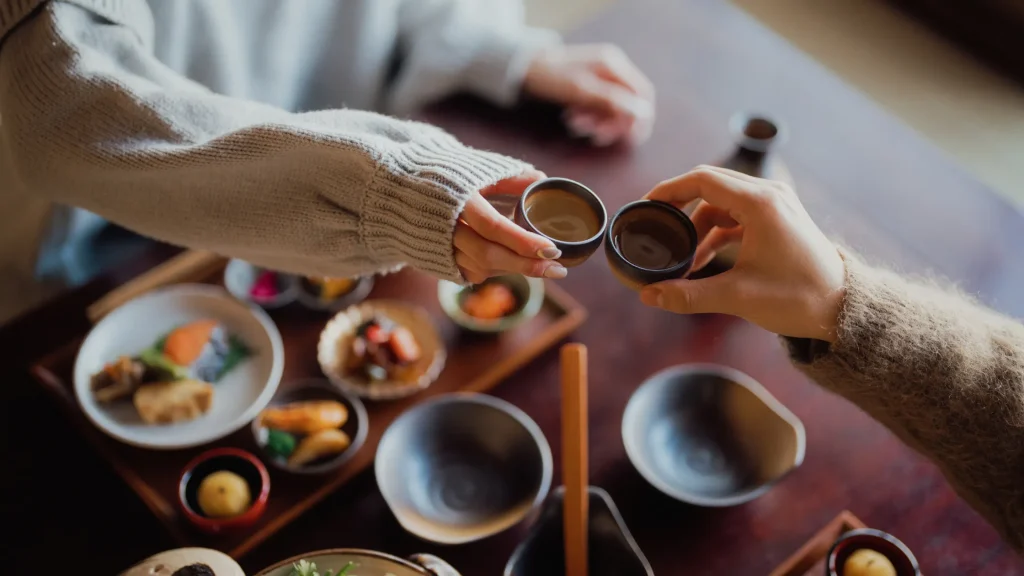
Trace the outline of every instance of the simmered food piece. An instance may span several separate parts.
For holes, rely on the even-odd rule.
[[[294,451],[288,459],[288,465],[298,467],[324,457],[339,454],[348,448],[351,443],[349,436],[343,431],[336,429],[325,429],[308,435],[299,442]]]
[[[214,390],[210,383],[194,380],[180,380],[145,384],[139,387],[134,396],[134,405],[142,420],[150,424],[164,424],[192,420],[207,412],[211,408]]]
[[[860,549],[855,551],[849,556],[844,564],[842,576],[896,576],[896,572],[895,568],[889,559],[879,552],[869,549]]]
[[[295,433],[308,434],[325,429],[338,428],[344,425],[348,418],[348,411],[345,405],[335,400],[320,400],[289,403],[284,406],[267,408],[261,413],[260,422],[262,426],[276,430]]]
[[[229,471],[221,470],[211,474],[202,480],[197,492],[197,500],[203,514],[212,518],[228,518],[240,515],[246,511],[251,504],[251,495],[248,483],[239,475]]]
[[[345,365],[347,373],[362,376],[372,383],[392,379],[403,380],[409,372],[405,368],[418,361],[422,355],[421,348],[414,335],[408,328],[398,325],[384,316],[378,316],[361,325],[356,332],[356,336],[349,341]]]
[[[250,290],[249,294],[251,299],[257,302],[267,302],[272,300],[280,295],[278,273],[266,270],[260,273]]]
[[[517,299],[512,289],[503,283],[497,282],[489,282],[469,290],[462,301],[462,308],[468,314],[478,319],[487,320],[499,319],[514,312],[518,305]]]
[[[333,300],[347,293],[352,290],[356,283],[356,279],[338,278],[308,277],[307,280],[313,287],[319,289],[319,297],[326,301]]]
[[[129,396],[143,383],[146,372],[145,365],[127,356],[122,356],[115,362],[105,365],[103,369],[92,376],[90,386],[98,402],[109,402]]]
[[[171,574],[171,576],[216,576],[216,575],[210,566],[200,563],[183,566]]]

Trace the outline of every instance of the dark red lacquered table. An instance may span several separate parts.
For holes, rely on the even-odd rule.
[[[562,284],[590,309],[590,318],[576,336],[591,349],[591,481],[609,491],[658,574],[757,575],[769,572],[842,509],[850,509],[869,525],[897,534],[914,550],[927,574],[1024,574],[1024,564],[946,484],[937,470],[856,408],[806,381],[789,365],[774,336],[738,320],[717,316],[679,317],[646,308],[614,280],[600,257],[574,270]],[[612,41],[625,48],[658,85],[658,122],[652,141],[637,149],[596,150],[566,139],[549,110],[498,112],[469,100],[453,100],[426,115],[470,143],[528,159],[549,174],[575,178],[595,188],[611,211],[646,192],[656,182],[723,155],[731,146],[726,124],[731,113],[743,109],[767,112],[788,124],[790,139],[782,150],[802,198],[821,226],[870,257],[916,272],[931,271],[950,277],[998,309],[1017,316],[1024,314],[1024,259],[1016,252],[1024,243],[1024,217],[902,124],[734,7],[718,0],[652,0],[623,3],[571,36],[574,41]],[[77,439],[25,373],[25,362],[87,329],[84,307],[132,274],[158,262],[172,251],[160,248],[128,269],[103,277],[0,330],[9,390],[6,472],[5,517],[17,534],[10,543],[18,566],[55,556],[95,567],[85,573],[110,573],[174,544],[110,470]],[[620,438],[621,416],[628,397],[646,376],[669,365],[695,361],[724,363],[755,376],[804,421],[809,441],[804,465],[763,498],[733,509],[702,509],[676,502],[647,485],[627,461]],[[250,573],[279,559],[313,549],[339,546],[374,548],[398,554],[427,551],[441,555],[469,576],[498,574],[526,528],[521,526],[480,543],[440,548],[405,534],[389,513],[370,473],[365,473],[241,561]],[[549,352],[493,391],[527,411],[554,442],[559,436],[557,354]]]

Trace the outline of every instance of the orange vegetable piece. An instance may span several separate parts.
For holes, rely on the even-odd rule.
[[[167,336],[164,346],[163,353],[172,361],[181,366],[188,366],[196,360],[208,342],[212,333],[218,322],[214,320],[200,320],[182,326],[174,330]]]
[[[338,428],[344,425],[348,418],[348,411],[345,405],[333,400],[316,400],[290,403],[284,406],[268,408],[263,411],[260,416],[260,425],[269,428],[286,432],[305,434],[309,434],[327,429]]]
[[[468,294],[463,302],[463,308],[466,313],[479,319],[489,320],[498,319],[508,314],[514,310],[517,304],[515,295],[509,287],[499,283],[491,283],[479,287]]]
[[[390,345],[399,363],[404,364],[417,361],[420,357],[421,353],[420,347],[412,333],[404,325],[396,328],[391,332],[390,339]]]

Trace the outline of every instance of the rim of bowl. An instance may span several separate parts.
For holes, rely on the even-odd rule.
[[[528,288],[528,295],[525,302],[517,313],[494,320],[488,321],[478,319],[463,311],[458,301],[459,295],[472,287],[463,286],[447,280],[438,280],[438,298],[442,309],[449,318],[458,325],[471,331],[487,333],[495,333],[507,331],[531,319],[537,315],[543,306],[545,295],[545,285],[543,279],[520,276],[526,280]],[[449,290],[453,297],[448,299],[447,295]]]
[[[705,507],[730,507],[748,502],[763,495],[802,464],[806,450],[806,432],[802,421],[790,410],[773,396],[763,385],[747,374],[737,369],[715,363],[693,363],[673,366],[661,370],[646,378],[642,383],[631,395],[623,414],[621,428],[621,437],[628,458],[635,469],[653,486],[668,496],[681,501]],[[771,480],[744,492],[723,498],[709,498],[678,490],[662,480],[645,466],[639,463],[645,462],[636,451],[631,441],[632,435],[628,433],[628,424],[634,420],[639,404],[638,396],[643,389],[667,378],[675,378],[696,373],[703,373],[727,379],[746,388],[763,402],[775,413],[793,427],[797,440],[797,448],[792,465],[786,472]]]
[[[378,559],[394,562],[405,568],[416,570],[425,576],[435,576],[424,567],[405,559],[382,552],[372,550],[355,548],[332,548],[318,550],[289,557],[259,571],[254,576],[265,576],[278,569],[289,566],[301,560],[323,555],[340,555],[369,556]]]
[[[846,541],[855,537],[862,536],[867,536],[883,540],[897,548],[910,562],[915,575],[920,575],[920,569],[919,563],[910,549],[899,539],[893,535],[877,529],[869,528],[859,528],[845,532],[832,544],[826,556],[826,571],[830,574],[834,572],[838,572],[835,564],[838,548]],[[880,553],[881,551],[873,548],[869,548]]]
[[[289,305],[297,300],[299,292],[299,279],[295,275],[261,267],[244,260],[232,257],[225,266],[222,280],[225,290],[235,298],[246,303],[256,305],[266,309],[277,309]],[[236,286],[228,280],[231,270],[245,267],[253,269],[261,269],[272,272],[285,278],[287,287],[272,300],[262,301],[254,299],[248,294],[242,294],[235,290]]]
[[[73,367],[73,388],[79,407],[94,427],[112,438],[129,445],[152,450],[173,450],[197,447],[224,438],[241,429],[254,418],[270,402],[278,387],[283,374],[284,360],[284,350],[282,338],[276,325],[267,313],[260,306],[239,300],[224,288],[207,284],[188,283],[168,286],[144,293],[121,305],[95,324],[86,336],[77,353]],[[220,434],[186,442],[167,445],[135,440],[117,430],[109,429],[99,422],[85,406],[79,391],[76,375],[81,352],[88,344],[95,330],[105,321],[130,304],[149,299],[157,298],[165,294],[174,292],[204,296],[224,298],[245,308],[263,328],[270,342],[270,353],[273,361],[268,376],[266,385],[252,404],[228,426]]]
[[[610,244],[616,255],[629,266],[640,271],[656,273],[671,273],[689,267],[692,263],[697,245],[697,235],[695,227],[691,219],[680,209],[669,203],[656,200],[636,200],[623,205],[613,216],[607,227],[606,234],[606,242]],[[627,211],[644,206],[653,206],[671,213],[676,216],[680,216],[686,230],[692,246],[688,256],[678,264],[667,268],[647,268],[635,264],[624,256],[612,238],[612,231],[616,220]]]
[[[259,458],[247,451],[232,447],[222,447],[211,449],[199,454],[186,465],[179,477],[178,488],[178,500],[179,506],[187,518],[196,525],[207,527],[227,528],[248,523],[259,517],[263,512],[269,497],[270,487],[270,481],[269,472]],[[207,517],[192,509],[188,504],[184,494],[186,485],[191,478],[194,470],[198,465],[211,459],[224,456],[234,457],[246,461],[256,469],[261,479],[261,489],[247,511],[237,516],[221,519]]]
[[[318,296],[315,296],[305,288],[306,278],[297,278],[295,299],[304,307],[311,310],[324,311],[338,311],[362,302],[368,297],[375,284],[375,277],[371,275],[354,278],[353,286],[347,291],[328,303],[323,303]]]
[[[609,224],[609,219],[606,208],[598,195],[586,185],[571,179],[560,177],[549,177],[534,182],[527,187],[521,195],[517,204],[517,210],[521,212],[524,219],[532,228],[531,232],[558,243],[568,246],[582,246],[592,242],[597,238],[604,236]],[[579,187],[589,193],[597,202],[601,209],[601,225],[595,234],[583,241],[566,241],[557,239],[540,232],[535,225],[529,218],[526,212],[525,205],[526,198],[544,184],[552,183],[566,184]]]
[[[391,512],[406,531],[425,540],[442,544],[462,544],[476,541],[505,531],[529,516],[549,495],[553,474],[553,459],[551,450],[546,438],[540,428],[532,418],[521,409],[510,402],[485,394],[470,392],[455,392],[440,395],[417,404],[406,410],[387,427],[378,444],[374,460],[374,476],[381,494]],[[530,505],[516,521],[497,529],[466,536],[450,538],[438,538],[434,535],[419,534],[410,529],[403,517],[396,513],[396,504],[381,486],[381,450],[401,421],[411,417],[414,412],[438,405],[462,403],[483,405],[501,411],[513,418],[533,439],[541,456],[541,481]]]
[[[788,138],[788,131],[784,123],[768,114],[756,111],[741,111],[733,114],[728,121],[729,128],[737,145],[756,152],[766,152],[770,149],[782,145]],[[775,130],[775,134],[769,138],[756,138],[747,135],[745,130],[747,125],[755,121],[761,121],[770,124]]]
[[[320,388],[336,394],[349,403],[355,413],[356,421],[356,434],[351,440],[350,446],[333,458],[317,466],[292,467],[283,462],[279,462],[266,451],[266,447],[259,442],[259,430],[265,427],[259,425],[258,416],[252,420],[250,427],[254,442],[259,449],[260,455],[265,457],[268,463],[278,469],[291,473],[307,475],[324,473],[340,467],[351,459],[362,447],[368,435],[368,413],[362,400],[357,396],[348,392],[325,378],[305,378],[294,381],[286,390],[279,393],[286,396],[307,388]]]

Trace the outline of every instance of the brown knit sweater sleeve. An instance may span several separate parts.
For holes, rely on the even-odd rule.
[[[837,342],[831,346],[815,341],[786,339],[795,364],[813,380],[853,402],[939,466],[954,489],[1002,534],[1015,549],[1024,552],[1024,327],[1017,321],[1000,315],[974,302],[971,298],[931,281],[912,281],[886,270],[871,268],[856,257],[844,252],[847,268],[846,297],[841,313]]]
[[[210,250],[282,270],[300,273],[345,276],[387,270],[410,264],[442,278],[461,280],[451,245],[456,220],[470,194],[501,179],[521,173],[528,165],[507,157],[466,147],[438,128],[360,111],[336,110],[297,114],[254,102],[223,97],[174,73],[155,59],[150,50],[153,23],[145,0],[79,0],[73,1],[4,0],[0,12],[0,62],[0,187],[4,194],[24,194],[85,208],[134,230],[171,243]]]

